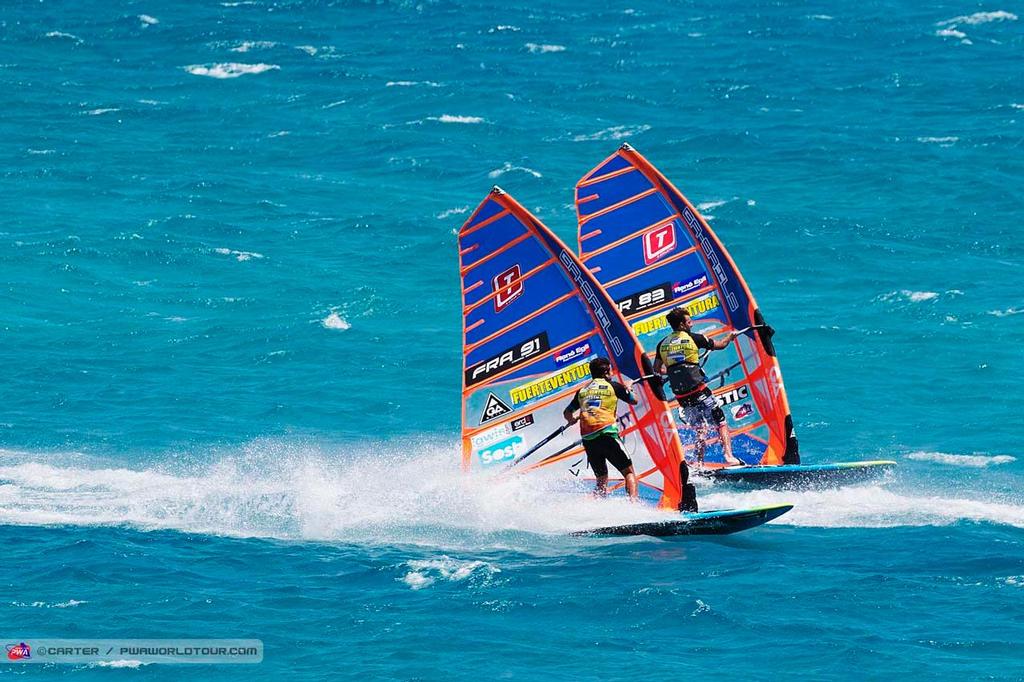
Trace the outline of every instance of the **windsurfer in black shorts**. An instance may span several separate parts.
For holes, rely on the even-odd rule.
[[[579,390],[562,414],[570,425],[580,421],[580,430],[589,465],[596,477],[596,491],[600,496],[607,493],[608,470],[607,463],[611,463],[623,476],[629,498],[634,501],[638,498],[637,481],[631,459],[624,451],[620,442],[616,412],[619,399],[634,405],[638,402],[631,393],[631,383],[627,386],[609,379],[611,364],[607,358],[599,357],[591,361],[589,365],[592,381]],[[574,415],[579,410],[579,416]]]
[[[691,331],[692,320],[687,308],[677,307],[668,312],[666,318],[673,331],[658,344],[653,370],[658,374],[667,371],[670,385],[681,409],[682,417],[686,424],[694,429],[696,435],[695,452],[699,467],[703,464],[707,438],[711,428],[716,428],[720,435],[726,462],[734,465],[742,463],[732,455],[730,436],[724,412],[717,404],[711,391],[706,384],[707,379],[700,365],[698,349],[711,351],[724,349],[738,335],[735,331],[718,340],[712,340],[705,336]]]

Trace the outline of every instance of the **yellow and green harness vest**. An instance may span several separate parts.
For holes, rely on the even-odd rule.
[[[699,364],[699,348],[690,333],[681,330],[673,332],[658,344],[658,353],[661,360],[667,368],[671,388],[677,397],[684,397],[703,388],[707,379]]]
[[[595,379],[578,391],[577,396],[581,411],[580,423],[581,433],[584,440],[589,440],[605,434],[618,436],[618,428],[616,417],[618,399],[614,388],[610,382],[604,379]]]

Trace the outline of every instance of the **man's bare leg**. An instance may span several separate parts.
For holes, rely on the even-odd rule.
[[[735,458],[732,453],[730,432],[727,424],[723,423],[718,426],[718,430],[722,445],[725,459],[727,464],[734,465],[741,465],[742,463],[739,459]]]
[[[638,485],[636,476],[633,467],[631,466],[624,470],[625,484],[630,501],[638,501]]]

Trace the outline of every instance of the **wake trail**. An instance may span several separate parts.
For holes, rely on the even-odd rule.
[[[121,467],[73,453],[0,452],[0,523],[14,525],[124,526],[145,530],[167,529],[216,535],[314,541],[445,546],[522,545],[522,534],[559,537],[573,530],[664,519],[663,512],[619,498],[600,500],[585,494],[593,484],[578,480],[570,491],[557,471],[550,478],[464,474],[458,466],[460,448],[456,444],[416,441],[369,443],[333,452],[319,447],[259,441],[232,452],[214,453],[210,462],[171,461],[143,468]],[[800,492],[744,491],[713,484],[699,490],[702,510],[792,503],[796,507],[776,524],[809,527],[841,528],[951,525],[965,520],[1024,528],[1024,504],[989,500],[979,491],[958,490],[958,494],[906,492],[882,484]]]

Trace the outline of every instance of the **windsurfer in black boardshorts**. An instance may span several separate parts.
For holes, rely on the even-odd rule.
[[[706,384],[707,379],[700,365],[699,348],[710,351],[724,349],[738,335],[735,331],[718,340],[712,340],[705,336],[691,331],[692,318],[687,308],[677,307],[667,313],[666,319],[673,331],[658,343],[653,371],[658,374],[667,372],[670,385],[680,407],[683,421],[695,431],[695,453],[699,467],[703,462],[709,433],[713,427],[720,435],[726,462],[734,466],[742,463],[732,455],[730,436],[724,412],[717,404],[711,391]]]
[[[609,379],[611,364],[607,358],[599,357],[591,361],[589,365],[592,381],[578,390],[562,415],[570,425],[579,421],[582,439],[588,462],[596,478],[596,492],[600,495],[606,494],[609,462],[623,475],[629,498],[634,501],[638,498],[637,481],[632,462],[623,449],[620,441],[616,413],[619,399],[635,406],[637,401],[631,392],[631,387]],[[574,415],[576,411],[580,411],[579,416]]]

